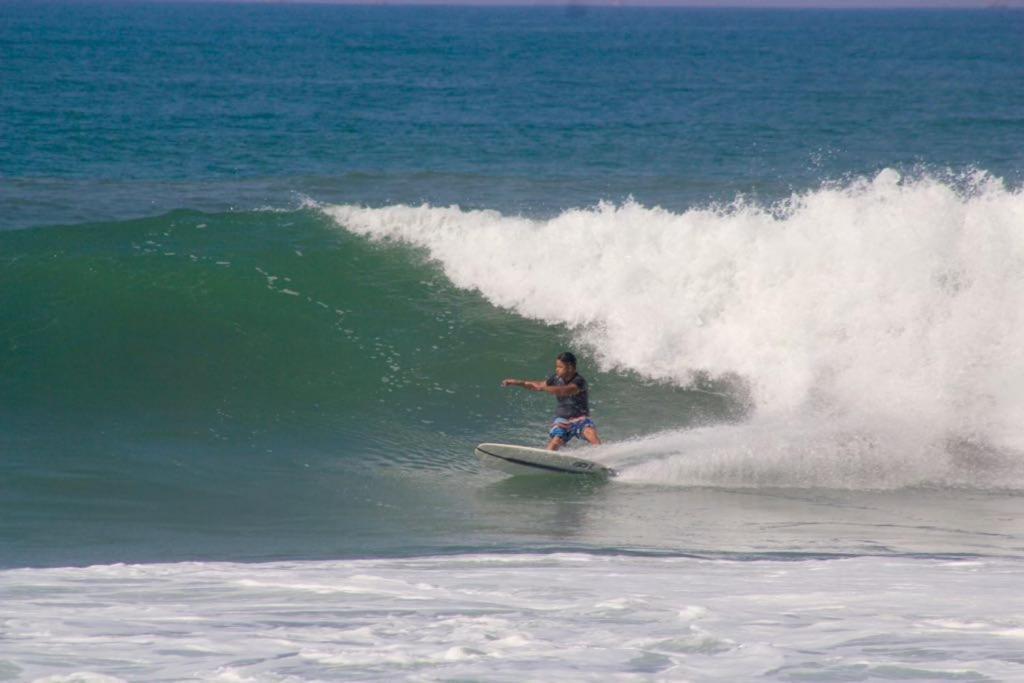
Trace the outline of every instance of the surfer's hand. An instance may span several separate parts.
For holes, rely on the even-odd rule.
[[[514,386],[518,383],[518,380],[512,379],[506,379],[501,382],[501,386],[503,387]]]

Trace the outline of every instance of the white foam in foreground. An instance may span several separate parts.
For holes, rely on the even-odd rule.
[[[980,559],[971,561],[870,557],[840,560],[738,561],[562,554],[558,555],[484,555],[393,560],[298,562],[255,565],[215,563],[11,570],[0,572],[0,679],[87,680],[418,680],[465,679],[494,681],[657,680],[740,681],[764,677],[770,680],[1024,680],[1024,567],[1020,560]]]

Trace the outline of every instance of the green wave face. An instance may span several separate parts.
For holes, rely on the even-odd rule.
[[[337,230],[315,211],[209,214],[178,212],[146,220],[0,233],[0,438],[5,474],[0,490],[6,563],[61,563],[213,556],[337,555],[416,546],[444,527],[447,539],[463,527],[449,515],[467,515],[463,480],[478,470],[471,448],[482,440],[543,444],[553,401],[548,397],[498,387],[505,376],[544,377],[557,352],[573,342],[569,333],[494,307],[474,293],[456,289],[416,250],[391,244],[376,244]],[[594,408],[603,429],[622,437],[641,432],[648,421],[703,419],[721,410],[721,399],[656,385],[641,397],[639,379],[590,370]]]
[[[486,438],[541,439],[550,408],[545,398],[497,389],[504,376],[542,377],[549,373],[555,353],[573,343],[569,332],[498,309],[471,292],[455,289],[422,254],[408,247],[373,243],[334,229],[315,211],[206,214],[183,212],[129,222],[0,234],[3,257],[0,304],[5,313],[0,348],[3,389],[0,406],[13,428],[66,430],[69,438],[83,428],[163,434],[169,439],[215,438],[259,448],[263,439],[282,439],[298,445],[313,444],[339,458],[372,456],[389,464],[416,453],[416,462],[459,467],[469,453],[450,453],[431,445],[439,433],[459,440],[460,448]],[[596,381],[595,408],[628,432],[642,432],[644,415],[664,426],[661,404],[682,391],[660,386],[657,401],[625,399],[609,404],[605,386],[641,385],[635,379],[599,373],[585,369]],[[721,407],[703,406],[705,417]]]
[[[125,414],[169,432],[188,433],[209,423],[235,422],[240,428],[263,428],[283,422],[308,428],[320,422],[347,430],[376,413],[394,414],[419,405],[425,412],[441,406],[447,391],[466,390],[461,373],[436,378],[436,371],[458,365],[480,335],[501,339],[506,320],[472,298],[449,289],[427,265],[323,229],[318,218],[304,213],[219,215],[176,213],[158,219],[5,235],[4,301],[6,319],[3,352],[6,411],[56,413],[71,419],[124,421]]]

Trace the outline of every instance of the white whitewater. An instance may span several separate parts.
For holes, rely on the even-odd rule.
[[[722,476],[701,477],[702,484],[760,485],[762,479],[795,477],[819,486],[886,488],[919,485],[1024,487],[1024,312],[1024,193],[982,173],[953,180],[925,176],[908,180],[889,169],[872,178],[821,187],[768,207],[743,202],[676,213],[632,203],[571,210],[545,220],[427,205],[374,208],[347,205],[318,207],[344,229],[377,240],[393,240],[423,248],[452,282],[520,315],[570,327],[603,367],[689,387],[700,376],[741,379],[755,408],[753,422],[736,433],[724,426],[721,442],[739,447],[714,456]],[[761,455],[744,462],[744,449],[757,451],[766,446],[784,465],[744,478],[739,472],[766,465]],[[661,468],[652,480],[664,481],[681,467]],[[692,437],[679,435],[680,448]],[[695,483],[687,474],[679,483]]]
[[[705,681],[776,680],[1024,680],[1020,561],[861,557],[835,560],[737,561],[688,558],[524,554],[261,564],[199,563],[0,571],[0,678],[55,681],[185,680],[246,681],[289,680],[486,680],[490,681],[697,680]]]

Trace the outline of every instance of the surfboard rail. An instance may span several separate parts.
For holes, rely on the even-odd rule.
[[[543,449],[509,444],[483,443],[477,446],[474,451],[479,460],[486,466],[515,475],[567,474],[612,477],[616,476],[616,471],[600,463],[570,453],[551,451]]]

